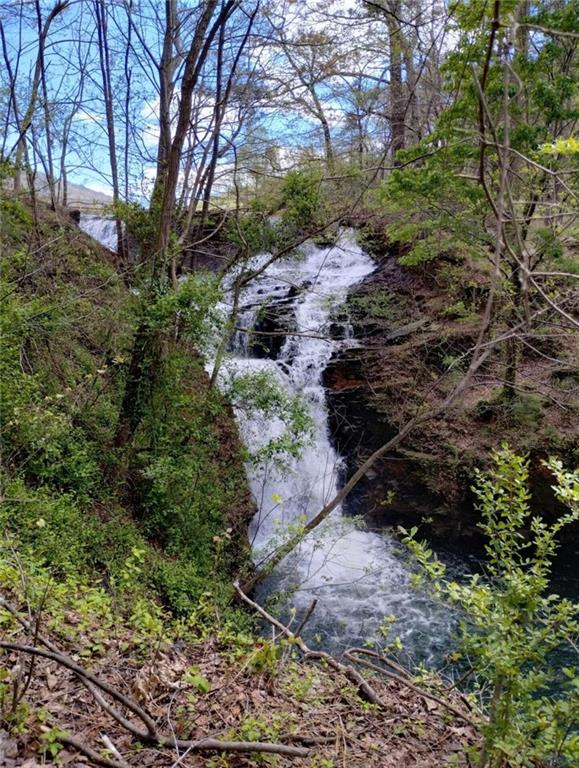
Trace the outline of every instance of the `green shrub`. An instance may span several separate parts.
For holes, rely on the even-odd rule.
[[[0,523],[21,558],[40,563],[61,582],[74,577],[99,580],[116,594],[125,591],[153,601],[159,598],[175,612],[189,613],[209,588],[225,602],[233,567],[239,563],[244,546],[227,535],[232,510],[243,517],[245,480],[229,415],[219,394],[208,392],[207,379],[199,352],[219,327],[220,318],[215,308],[221,294],[215,276],[198,273],[152,297],[131,295],[98,248],[91,249],[84,238],[71,239],[56,217],[40,209],[41,232],[50,245],[30,264],[21,245],[9,234],[2,261],[3,272],[0,345],[1,407],[0,411],[5,503],[0,513]],[[115,483],[119,458],[113,444],[135,329],[142,318],[154,331],[162,354],[143,395],[143,419],[131,447],[129,494]],[[127,564],[138,550],[143,553],[134,589],[125,585]],[[23,234],[30,238],[29,221],[23,218]],[[34,281],[20,279],[33,269]]]
[[[321,176],[320,172],[291,171],[285,177],[282,184],[282,195],[283,217],[285,221],[304,229],[310,229],[316,222],[322,210],[323,200],[321,189]]]
[[[32,226],[32,216],[28,208],[19,200],[15,197],[10,197],[0,193],[0,219],[2,226],[2,237],[17,240],[24,240],[27,236]]]
[[[579,679],[573,669],[552,667],[550,654],[579,633],[579,605],[550,593],[551,568],[558,548],[557,536],[564,527],[579,520],[579,472],[565,472],[560,461],[552,460],[548,463],[556,482],[554,489],[558,499],[569,508],[551,527],[539,517],[532,517],[529,506],[528,461],[514,454],[507,446],[493,454],[494,468],[487,474],[478,473],[475,490],[482,518],[480,526],[487,538],[484,579],[476,573],[460,583],[445,578],[445,568],[427,546],[415,541],[416,528],[404,538],[430,580],[436,594],[459,607],[465,616],[460,626],[461,649],[467,656],[480,686],[480,695],[488,717],[481,727],[483,741],[478,760],[479,768],[488,767],[541,765],[562,759],[572,762],[579,759],[579,734],[574,730],[579,703]],[[553,696],[553,683],[557,683],[563,693]]]

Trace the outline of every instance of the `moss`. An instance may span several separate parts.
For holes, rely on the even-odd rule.
[[[0,195],[0,220],[2,223],[2,239],[17,241],[25,240],[32,226],[32,216],[30,212],[23,202],[14,197],[9,197],[5,195]]]

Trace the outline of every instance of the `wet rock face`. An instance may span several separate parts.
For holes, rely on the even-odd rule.
[[[411,450],[407,445],[378,461],[350,494],[343,505],[345,514],[362,516],[370,528],[419,524],[424,535],[431,540],[468,547],[468,551],[481,554],[484,539],[478,525],[479,515],[475,508],[475,498],[471,489],[473,466],[464,464],[451,466],[453,462]],[[367,363],[362,349],[335,354],[324,373],[323,382],[326,390],[331,436],[336,449],[344,458],[341,482],[345,482],[367,457],[394,436],[396,429],[373,405],[373,395],[365,374]],[[566,511],[553,495],[551,474],[542,462],[546,455],[533,454],[530,459],[531,510],[553,522]],[[579,541],[579,523],[566,529],[565,543],[573,548]],[[434,492],[429,485],[429,477],[436,477],[436,488],[445,488],[445,492]]]
[[[372,529],[387,526],[422,524],[431,539],[443,538],[451,541],[466,537],[478,537],[477,521],[467,484],[464,499],[453,499],[452,506],[427,486],[424,461],[429,459],[401,449],[376,463],[348,497],[344,504],[344,511],[350,515],[362,515]],[[335,355],[324,372],[323,382],[326,389],[331,434],[336,448],[345,459],[342,481],[349,477],[366,458],[396,434],[396,428],[373,406],[371,390],[366,380],[361,350],[350,350],[345,353]]]
[[[410,449],[411,442],[377,462],[351,493],[344,503],[344,513],[363,516],[370,528],[418,524],[430,540],[467,545],[468,549],[478,553],[485,539],[477,525],[480,517],[475,508],[475,498],[472,491],[473,467],[467,463],[457,464]],[[396,429],[373,405],[373,394],[366,378],[364,350],[351,350],[334,355],[323,375],[323,383],[326,390],[331,436],[336,449],[344,458],[341,482],[345,482],[367,457],[394,436]],[[532,511],[552,522],[566,512],[563,505],[556,500],[552,489],[553,477],[543,463],[548,454],[533,453],[530,457],[529,480]],[[579,543],[579,523],[566,528],[564,543],[573,547]],[[429,485],[429,477],[436,477],[436,488],[444,488],[445,492],[435,492]],[[570,458],[565,464],[572,465]]]
[[[368,386],[365,380],[362,364],[356,349],[333,357],[323,374],[323,384],[326,389],[330,416],[330,427],[339,453],[347,457],[348,469],[353,470],[357,465],[358,459],[364,452],[371,453],[395,434],[395,430],[371,406],[368,396]]]
[[[268,358],[274,360],[278,358],[287,334],[296,328],[295,315],[293,309],[293,303],[298,292],[297,288],[292,287],[284,298],[277,299],[266,306],[258,316],[254,325],[248,348],[250,356],[260,359]]]

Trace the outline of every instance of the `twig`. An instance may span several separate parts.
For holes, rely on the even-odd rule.
[[[355,663],[359,663],[381,673],[403,685],[416,693],[422,697],[430,700],[438,704],[472,726],[477,728],[477,724],[469,717],[449,703],[435,695],[428,692],[416,685],[406,678],[402,676],[363,659],[357,659],[346,652],[344,656]]]
[[[341,663],[329,654],[322,651],[312,651],[301,638],[293,633],[261,606],[249,598],[241,589],[238,582],[234,582],[234,587],[240,598],[274,626],[294,644],[295,644],[307,659],[324,661],[329,666],[343,675],[357,686],[363,698],[385,710],[385,704],[367,681],[355,668]]]
[[[179,750],[248,753],[264,753],[277,754],[295,757],[306,757],[309,753],[309,749],[287,745],[264,742],[234,741],[223,741],[210,737],[195,741],[178,739],[160,734],[151,718],[134,702],[62,654],[35,647],[0,641],[0,648],[16,652],[39,656],[53,660],[75,673],[92,693],[99,704],[131,733],[140,740],[146,743]],[[145,723],[147,730],[143,731],[132,725],[107,704],[99,693],[94,690],[93,686],[103,690],[125,706]],[[106,763],[98,763],[115,768],[126,768],[114,760]],[[87,754],[88,747],[79,742],[79,749]]]
[[[403,667],[387,657],[386,657],[379,653],[370,649],[354,647],[347,650],[344,655],[348,655],[353,653],[357,653],[374,657],[383,663],[391,667],[401,675],[407,678],[411,678],[411,673]]]
[[[296,636],[300,636],[307,623],[311,617],[317,605],[317,599],[314,599],[307,610],[302,620],[296,630],[295,633]]]
[[[80,678],[84,679],[103,691],[122,704],[142,721],[146,728],[146,732],[135,729],[139,734],[139,738],[145,738],[150,737],[153,741],[158,741],[158,735],[156,725],[147,713],[139,706],[129,698],[87,670],[81,667],[68,657],[60,653],[32,646],[23,645],[4,641],[0,641],[0,648],[16,652],[43,657],[51,660],[67,668]]]
[[[104,756],[96,751],[79,739],[71,735],[60,733],[58,737],[58,741],[63,744],[72,747],[86,756],[90,760],[97,765],[104,766],[104,768],[128,768],[128,764],[124,760],[118,761]]]
[[[101,739],[106,749],[110,751],[120,763],[124,765],[128,765],[110,738],[107,734],[101,734]]]

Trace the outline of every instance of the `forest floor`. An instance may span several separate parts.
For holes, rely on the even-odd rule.
[[[466,765],[465,752],[478,741],[475,729],[440,705],[400,682],[370,673],[371,684],[383,703],[381,708],[362,699],[357,688],[342,675],[312,662],[296,661],[288,646],[252,637],[225,627],[193,642],[189,640],[145,641],[132,628],[118,620],[95,648],[95,637],[99,637],[99,615],[69,610],[59,619],[57,631],[43,628],[55,624],[55,615],[42,618],[42,639],[145,710],[161,732],[194,742],[209,736],[219,739],[274,742],[308,749],[305,757],[205,752],[197,754],[158,746],[150,747],[136,739],[100,706],[78,676],[53,660],[38,657],[12,722],[12,734],[0,730],[0,765],[9,768],[39,768],[43,766],[81,766],[99,764],[94,755],[109,761],[109,766],[176,766],[230,768],[270,765],[303,768],[431,768]],[[6,652],[0,659],[4,690],[28,679],[31,659],[24,654]],[[2,642],[42,646],[42,642],[3,616]],[[447,701],[471,716],[463,698],[450,693]],[[135,727],[140,722],[125,709],[124,713]],[[4,696],[3,709],[10,709],[11,696]]]

